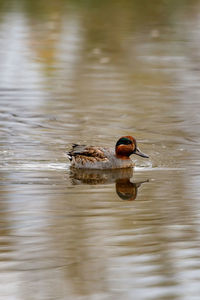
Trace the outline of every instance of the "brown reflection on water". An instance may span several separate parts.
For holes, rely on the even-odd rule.
[[[142,291],[146,298],[149,293],[156,299],[160,299],[156,295],[156,289],[160,295],[166,294],[175,299],[177,294],[181,294],[180,285],[181,272],[188,276],[187,272],[184,268],[183,260],[187,258],[190,271],[194,263],[198,261],[197,254],[199,247],[195,241],[200,239],[192,220],[193,212],[187,204],[187,198],[179,188],[172,190],[173,184],[173,179],[169,180],[168,175],[164,172],[160,172],[156,176],[155,184],[144,185],[142,191],[138,196],[138,201],[133,202],[119,201],[114,189],[109,185],[77,185],[67,189],[65,194],[55,202],[56,198],[52,197],[51,208],[52,213],[57,215],[51,230],[51,234],[54,240],[52,246],[56,247],[62,262],[65,279],[70,283],[74,295],[93,295],[97,292],[100,298],[102,293],[122,295],[132,299],[127,292]],[[170,176],[174,178],[181,177],[181,173],[174,175],[171,171]],[[193,273],[194,286],[198,276]],[[160,198],[162,193],[169,196],[164,199]],[[186,251],[189,244],[191,245],[189,252]],[[145,175],[141,173],[139,177]],[[182,204],[183,198],[185,206]]]
[[[148,180],[149,179],[138,182],[131,182],[130,180],[133,175],[133,168],[115,170],[111,170],[105,171],[99,170],[79,169],[71,168],[71,176],[72,184],[88,184],[92,185],[103,184],[108,184],[114,182],[115,182],[116,192],[121,199],[124,200],[132,201],[136,199],[137,195],[137,191],[140,186],[144,183],[150,181]]]
[[[2,262],[0,266],[5,285],[10,281],[12,288],[9,292],[4,291],[4,295],[12,295],[16,282],[19,290],[15,293],[22,299],[26,299],[31,292],[36,298],[59,299],[70,296],[76,299],[80,297],[96,297],[103,298],[105,294],[109,297],[125,297],[131,300],[133,293],[141,293],[143,299],[159,299],[164,295],[170,299],[177,299],[190,288],[189,280],[193,281],[194,293],[198,292],[199,243],[198,218],[199,205],[194,203],[193,190],[189,189],[190,184],[186,183],[183,190],[180,184],[184,175],[184,170],[154,170],[150,169],[145,171],[137,171],[133,173],[133,181],[138,182],[145,178],[152,178],[151,183],[143,185],[137,196],[137,201],[119,201],[114,184],[110,184],[110,180],[107,174],[102,184],[93,184],[90,175],[79,174],[77,179],[68,171],[16,171],[11,174],[7,173],[3,180],[5,185],[4,204],[1,208],[7,229],[4,233],[12,252],[5,260],[6,246],[1,244],[2,254]],[[111,173],[112,182],[122,178],[122,174]],[[99,183],[99,175],[93,175],[94,181]],[[132,176],[132,172],[125,172],[124,177]],[[89,177],[89,182],[81,182],[85,177]],[[71,185],[71,180],[75,180],[76,185]],[[190,197],[195,207],[190,205]]]

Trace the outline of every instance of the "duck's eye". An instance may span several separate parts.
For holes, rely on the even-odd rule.
[[[117,142],[116,146],[123,145],[127,145],[132,144],[132,141],[127,138],[122,138]]]

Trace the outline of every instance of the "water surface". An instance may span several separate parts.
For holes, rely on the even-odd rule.
[[[0,152],[0,298],[5,300],[40,299],[109,300],[113,299],[162,300],[197,300],[200,294],[200,222],[199,123],[200,30],[199,1],[91,1],[13,1],[0,1],[0,129],[1,133]],[[147,160],[136,157],[136,169],[122,172],[72,172],[65,154],[73,142],[113,147],[121,135],[132,135],[136,137],[140,148],[151,157]]]

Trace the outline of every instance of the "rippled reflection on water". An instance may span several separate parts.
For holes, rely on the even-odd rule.
[[[0,1],[0,129],[1,133],[0,148],[0,226],[0,299],[138,299],[165,299],[188,300],[199,299],[200,262],[199,145],[199,69],[199,27],[199,1],[156,1],[152,2],[126,1],[77,2],[73,1],[12,1]],[[116,140],[124,135],[135,135],[142,150],[150,156],[150,160],[137,159],[135,169],[109,172],[80,172],[71,170],[65,152],[73,142],[114,147]]]

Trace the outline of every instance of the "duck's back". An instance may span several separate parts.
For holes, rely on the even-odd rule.
[[[81,145],[74,144],[71,151],[67,153],[69,158],[71,162],[72,167],[78,168],[91,169],[112,169],[123,168],[132,167],[133,163],[131,159],[125,159],[127,160],[117,158],[115,154],[115,152],[108,148],[102,147],[89,146]]]

